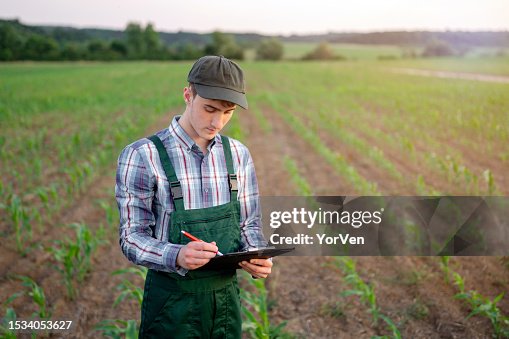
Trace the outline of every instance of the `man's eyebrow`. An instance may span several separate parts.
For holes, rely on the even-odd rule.
[[[213,108],[216,110],[221,111],[222,109],[210,104],[203,104],[208,107]],[[228,108],[226,111],[232,111],[236,109],[236,105],[234,106],[225,106],[223,107]]]
[[[210,104],[205,104],[205,106],[216,109],[216,110],[220,110],[221,109],[217,107]]]

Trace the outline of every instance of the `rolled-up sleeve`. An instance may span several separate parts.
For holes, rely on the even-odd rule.
[[[238,197],[240,204],[241,219],[240,222],[242,250],[254,247],[262,247],[267,246],[267,242],[263,236],[261,218],[260,202],[258,185],[253,160],[247,148],[240,143],[240,147],[236,145],[241,151],[240,161],[238,170],[239,180],[239,186]]]
[[[155,219],[152,209],[152,202],[154,198],[155,184],[155,177],[148,169],[147,162],[140,150],[127,146],[121,153],[118,159],[116,178],[115,194],[120,215],[119,236],[119,242],[123,253],[129,261],[151,269],[168,272],[176,272],[184,276],[187,270],[176,266],[176,259],[182,245],[161,241],[152,236],[152,230],[155,226]]]

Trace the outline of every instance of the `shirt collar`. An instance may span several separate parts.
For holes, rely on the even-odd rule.
[[[178,143],[180,143],[185,149],[189,151],[192,149],[199,150],[198,145],[194,141],[187,133],[178,122],[182,115],[176,115],[173,119],[169,127],[168,128],[170,135],[174,136]],[[217,143],[221,144],[221,139],[218,133],[214,138],[209,144],[207,148],[210,151],[215,144]]]

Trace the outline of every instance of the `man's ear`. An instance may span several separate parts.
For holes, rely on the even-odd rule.
[[[183,94],[186,104],[190,104],[192,100],[192,95],[191,91],[189,87],[185,87],[184,90],[184,94]]]

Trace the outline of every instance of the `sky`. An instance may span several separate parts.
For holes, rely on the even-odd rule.
[[[330,32],[358,32],[408,30],[509,30],[509,0],[360,0],[352,1],[315,0],[311,1],[287,0],[268,0],[246,1],[222,0],[189,0],[181,1],[159,0],[0,0],[0,19],[17,18],[24,24],[41,24],[120,29],[124,29],[128,22],[133,21],[144,25],[151,21],[157,30],[172,32],[176,31],[207,32],[218,30],[229,32],[253,32],[265,34],[318,34]]]

